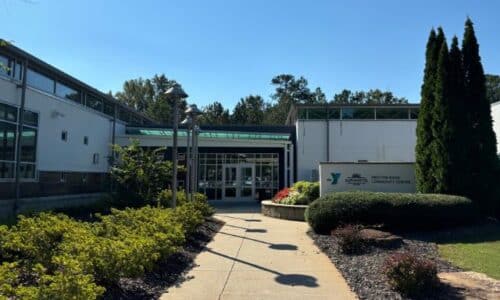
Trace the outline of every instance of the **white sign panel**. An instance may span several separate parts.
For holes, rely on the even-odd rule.
[[[332,192],[348,191],[357,190],[383,192],[416,192],[414,163],[394,163],[390,162],[386,163],[379,162],[355,163],[344,163],[326,162],[320,164],[320,196]]]

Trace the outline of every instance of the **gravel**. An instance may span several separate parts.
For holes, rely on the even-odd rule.
[[[354,255],[346,255],[342,253],[338,244],[336,237],[328,235],[319,235],[310,230],[308,233],[312,238],[317,246],[327,255],[341,272],[353,291],[357,294],[360,299],[406,299],[398,293],[392,290],[388,284],[386,277],[381,273],[385,260],[392,254],[403,251],[409,251],[415,253],[420,256],[430,259],[435,262],[438,272],[455,272],[460,271],[460,269],[439,258],[437,247],[435,243],[429,242],[424,240],[423,236],[413,235],[410,237],[403,236],[403,245],[398,249],[384,249],[372,247],[370,250],[362,254]],[[456,293],[445,286],[441,286],[428,297],[434,299],[451,299]]]
[[[204,250],[206,245],[220,229],[223,223],[212,218],[208,218],[205,223],[198,227],[195,233],[187,237],[185,246],[178,252],[172,255],[163,261],[158,262],[157,267],[154,271],[146,273],[143,277],[130,279],[126,278],[120,280],[119,285],[114,287],[107,287],[103,299],[156,299],[170,287],[178,285],[187,279],[186,275],[191,268],[194,267],[194,259],[200,252]]]

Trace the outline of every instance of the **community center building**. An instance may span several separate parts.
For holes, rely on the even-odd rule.
[[[4,67],[0,68],[0,202],[15,198],[18,185],[21,198],[57,197],[64,198],[103,192],[109,189],[109,159],[111,155],[111,144],[127,145],[136,138],[143,147],[167,147],[166,159],[171,159],[172,133],[171,125],[163,126],[105,94],[11,44],[0,48],[0,61]],[[318,162],[332,161],[347,162],[415,162],[416,126],[419,106],[415,104],[387,105],[297,105],[292,108],[283,126],[202,126],[199,136],[198,190],[213,199],[264,199],[272,197],[278,190],[300,180],[318,180]],[[181,127],[179,131],[179,163],[183,165],[186,156],[187,131]],[[493,105],[496,133],[500,134],[500,105]],[[19,185],[16,184],[16,164],[20,165]],[[24,117],[21,121],[20,110],[24,110]]]

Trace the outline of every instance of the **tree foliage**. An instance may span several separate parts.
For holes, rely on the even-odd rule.
[[[394,96],[392,92],[388,91],[382,91],[379,89],[372,89],[367,92],[361,91],[352,92],[351,90],[344,89],[339,93],[334,95],[330,103],[347,104],[401,104],[408,103],[407,99],[403,97],[401,98]]]
[[[225,109],[220,102],[216,101],[208,105],[203,108],[203,114],[200,118],[201,124],[220,125],[229,124],[230,120],[230,115],[229,110]]]
[[[157,122],[164,124],[172,124],[172,100],[165,96],[165,92],[170,88],[179,84],[174,80],[169,79],[163,74],[159,75],[155,75],[150,79],[145,79],[141,78],[128,80],[123,84],[123,91],[115,93],[115,98],[127,105],[145,114]],[[184,99],[179,105],[179,110],[182,118],[187,105]]]
[[[153,150],[147,150],[141,147],[138,141],[134,140],[130,145],[124,147],[117,145],[112,146],[119,157],[111,169],[111,173],[112,179],[118,183],[118,188],[119,198],[123,201],[130,201],[132,205],[154,204],[159,193],[171,182],[172,176],[172,163],[163,159],[163,154],[164,148],[160,148]]]
[[[500,76],[498,75],[487,74],[485,75],[486,81],[486,96],[490,103],[499,102],[500,100]]]
[[[243,125],[255,125],[262,124],[264,120],[265,108],[265,104],[264,100],[261,96],[255,95],[250,95],[241,99],[236,105],[232,114],[231,119],[234,124]]]

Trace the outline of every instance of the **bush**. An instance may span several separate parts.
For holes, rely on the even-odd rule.
[[[307,209],[305,215],[306,219],[315,232],[326,233],[343,224],[361,224],[366,225],[383,224],[387,227],[397,230],[404,229],[415,229],[434,228],[462,224],[475,220],[478,216],[477,211],[470,200],[464,197],[447,195],[431,194],[391,193],[367,192],[356,191],[352,192],[341,192],[328,194],[312,202]]]
[[[186,202],[175,209],[155,208],[147,206],[139,209],[112,210],[110,215],[98,216],[99,221],[92,223],[76,221],[62,214],[44,213],[29,218],[21,216],[17,225],[10,227],[0,226],[0,258],[3,263],[0,267],[0,300],[3,296],[15,299],[95,299],[104,293],[104,286],[116,285],[121,278],[137,277],[154,268],[157,261],[175,253],[185,242],[186,235],[191,233],[204,221],[203,212],[209,209],[204,197],[197,196],[194,201]]]
[[[408,253],[398,253],[389,257],[385,263],[384,270],[383,270],[389,281],[390,286],[395,290],[406,296],[415,296],[429,293],[438,284],[437,269],[434,263],[430,260],[419,258],[414,254]]]
[[[349,225],[344,226],[333,231],[332,230],[332,234],[338,238],[339,245],[343,253],[348,254],[355,254],[363,252],[366,248],[366,242],[361,235],[362,226],[358,225],[353,225],[349,224]]]
[[[206,195],[197,192],[193,194],[193,200],[192,202],[194,205],[205,217],[210,216],[214,213],[214,209],[208,204],[208,199]],[[163,207],[172,207],[172,190],[166,189],[159,193],[157,198],[157,202]],[[187,200],[187,196],[184,190],[180,190],[177,194],[176,201],[177,206],[180,206],[190,201]]]
[[[310,202],[316,200],[319,196],[320,191],[320,187],[319,182],[299,181],[295,183],[293,187],[300,193],[305,195]]]
[[[278,192],[273,198],[273,202],[281,204],[292,205],[306,205],[319,197],[319,182],[298,181],[290,188],[285,188]]]

